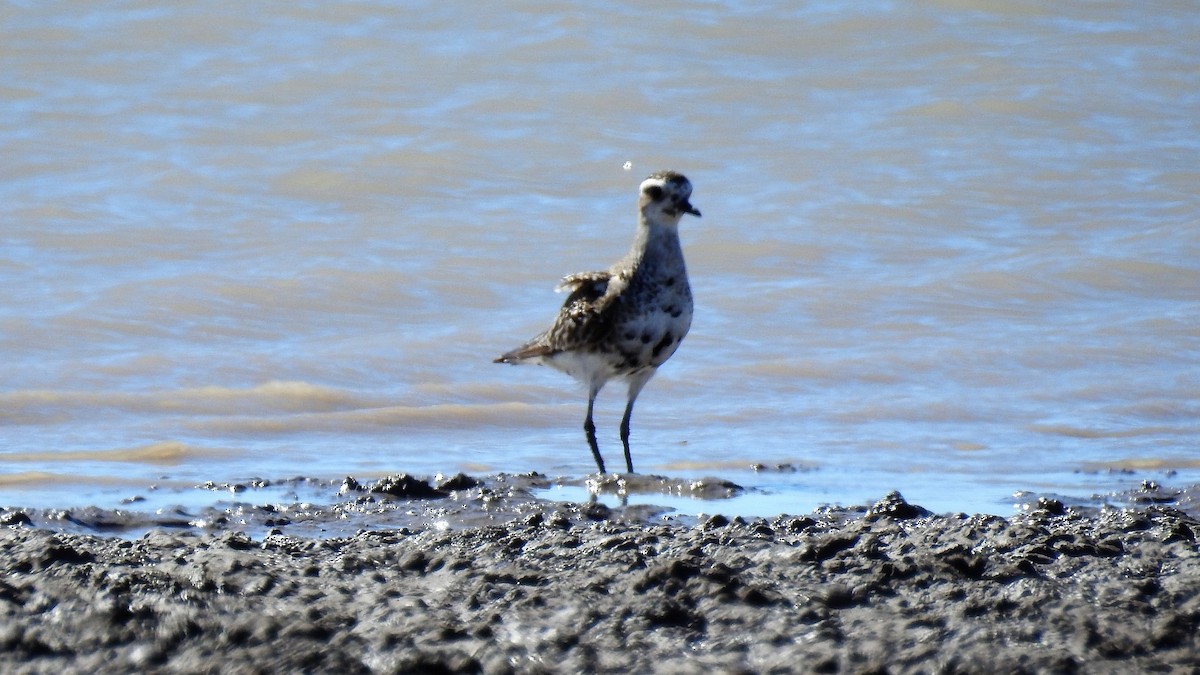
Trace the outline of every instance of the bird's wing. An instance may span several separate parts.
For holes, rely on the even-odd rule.
[[[611,276],[610,271],[596,271],[572,274],[563,278],[556,288],[558,292],[570,291],[574,293],[590,288],[598,295],[603,295]]]
[[[584,344],[594,343],[612,329],[612,318],[619,284],[609,284],[613,277],[609,271],[572,274],[564,278],[556,290],[569,292],[552,326],[525,344],[501,356],[496,362],[511,363],[551,356],[559,352],[572,350]]]
[[[546,332],[547,342],[553,352],[577,349],[580,345],[596,344],[612,330],[614,313],[622,284],[609,271],[574,274],[564,278],[558,289],[570,291],[552,327]]]

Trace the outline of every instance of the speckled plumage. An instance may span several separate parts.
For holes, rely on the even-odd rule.
[[[501,363],[540,363],[560,370],[588,385],[589,399],[584,429],[599,470],[605,472],[595,435],[592,411],[596,395],[609,379],[625,377],[630,387],[621,429],[627,469],[633,471],[628,439],[630,418],[636,396],[663,363],[675,352],[690,327],[694,307],[678,233],[678,224],[685,212],[699,217],[701,213],[690,204],[691,184],[682,174],[664,170],[647,177],[640,186],[638,227],[631,251],[607,271],[572,274],[564,278],[558,289],[569,293],[552,326],[526,343],[495,360]]]

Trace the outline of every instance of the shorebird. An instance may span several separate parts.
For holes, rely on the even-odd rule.
[[[629,441],[631,415],[637,396],[658,369],[674,353],[691,326],[693,303],[677,227],[684,214],[702,215],[689,201],[693,187],[685,176],[670,170],[653,173],[641,183],[638,203],[639,219],[633,244],[628,254],[606,271],[578,273],[565,277],[556,290],[569,293],[552,326],[521,346],[495,359],[497,363],[546,365],[569,374],[586,386],[589,395],[584,425],[587,441],[601,474],[606,468],[597,443],[592,411],[598,393],[611,378],[624,378],[628,384],[627,401],[620,429],[627,471],[633,473]]]

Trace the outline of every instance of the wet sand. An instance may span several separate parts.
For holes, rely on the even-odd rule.
[[[398,476],[366,486],[347,479],[335,503],[281,513],[267,505],[201,524],[160,513],[144,523],[126,513],[96,509],[71,512],[0,509],[0,670],[7,672],[614,672],[1017,673],[1194,672],[1200,650],[1200,528],[1188,490],[1163,499],[1151,488],[1131,496],[1129,508],[1076,507],[1048,498],[1011,517],[930,514],[894,493],[867,507],[749,520],[716,516],[690,522],[642,508],[548,502],[528,496],[529,479],[455,477],[436,484]],[[711,480],[696,490],[731,490]]]

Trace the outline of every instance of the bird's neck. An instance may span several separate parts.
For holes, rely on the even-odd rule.
[[[652,221],[642,218],[639,222],[632,247],[626,258],[632,267],[640,267],[643,260],[650,258],[667,267],[683,267],[683,256],[678,231],[677,223],[666,224]]]

